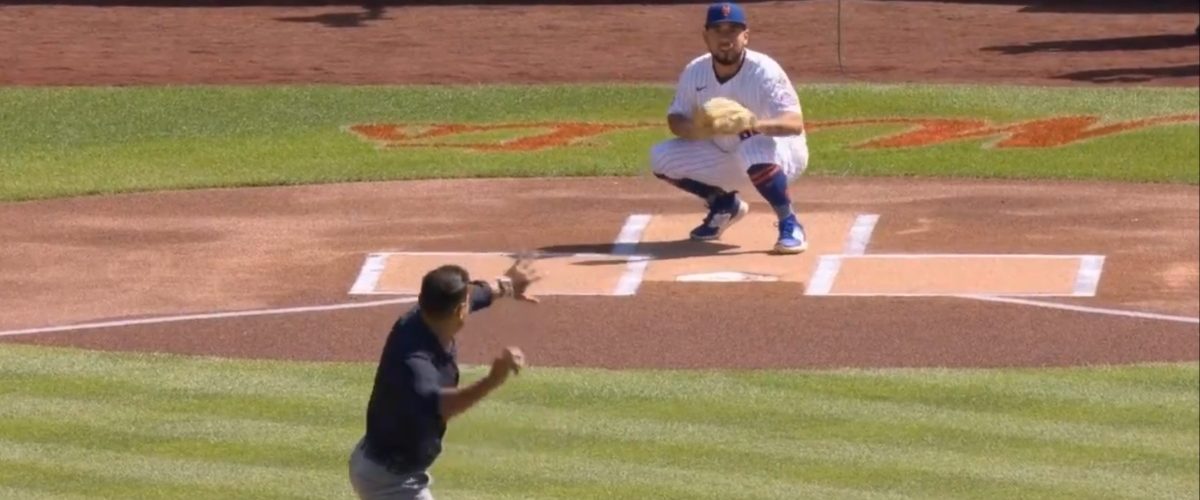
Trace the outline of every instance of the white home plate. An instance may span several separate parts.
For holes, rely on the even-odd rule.
[[[690,274],[676,276],[676,281],[685,282],[770,282],[779,280],[778,276],[762,274],[747,273],[732,271]]]

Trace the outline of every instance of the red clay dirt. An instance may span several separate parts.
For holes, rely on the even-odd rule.
[[[97,319],[364,301],[346,296],[366,253],[380,251],[520,251],[607,253],[629,213],[701,214],[697,202],[651,178],[427,181],[149,193],[0,205],[0,234],[7,243],[0,252],[0,280],[7,283],[0,301],[11,306],[0,318],[0,330]],[[464,360],[482,361],[504,343],[520,344],[540,366],[585,364],[608,367],[1041,365],[1196,359],[1200,341],[1195,325],[1150,321],[960,300],[804,297],[804,284],[648,283],[633,297],[549,297],[538,307],[504,303],[480,315],[465,334]],[[1087,304],[1197,316],[1195,276],[1172,282],[1161,270],[1195,269],[1200,257],[1200,196],[1192,186],[947,181],[896,179],[808,178],[794,190],[801,212],[880,213],[869,252],[1102,253],[1109,257],[1097,297]],[[173,323],[16,337],[15,341],[100,348],[326,360],[374,359],[391,322],[404,305],[344,311]],[[775,228],[763,225],[764,247],[768,249]],[[753,210],[770,210],[757,201]]]
[[[280,83],[441,84],[628,81],[674,82],[682,65],[703,50],[700,38],[704,2],[650,2],[641,5],[624,2],[567,2],[587,5],[538,5],[534,2],[499,2],[525,5],[408,5],[368,11],[354,5],[206,7],[105,7],[26,5],[0,7],[0,84],[54,84],[58,85],[212,83]],[[748,3],[752,46],[775,56],[797,82],[875,81],[996,82],[1049,84],[1123,84],[1198,85],[1200,60],[1195,29],[1200,19],[1195,1],[1157,1],[1152,8],[1135,6],[1144,2],[1067,2],[843,1],[841,16],[841,68],[838,47],[838,3],[832,0]]]
[[[0,204],[0,330],[133,317],[362,301],[346,295],[365,253],[390,250],[519,250],[606,252],[624,218],[632,212],[700,214],[698,203],[651,179],[611,179],[432,181],[159,193]],[[681,65],[702,50],[695,30],[704,7],[693,5],[579,5],[407,6],[368,12],[353,6],[131,7],[12,5],[0,7],[0,85],[56,85],[214,83],[445,83],[641,81],[673,82]],[[802,286],[775,284],[646,284],[635,297],[548,297],[540,307],[504,304],[481,314],[464,335],[463,360],[480,363],[505,344],[521,344],[536,365],[585,365],[610,367],[1027,366],[1200,360],[1200,331],[1193,325],[952,299],[865,299],[801,296]],[[1126,6],[1056,12],[1052,2],[843,2],[842,69],[837,62],[836,1],[754,3],[748,6],[754,25],[753,46],[776,56],[799,84],[827,81],[1011,82],[1056,85],[1198,85],[1196,4],[1166,2],[1156,14]],[[800,210],[882,213],[869,251],[928,252],[1102,253],[1108,256],[1098,298],[1058,302],[1198,316],[1199,202],[1195,186],[807,178],[796,189]],[[327,312],[195,321],[0,338],[9,341],[108,349],[324,360],[372,360],[402,304]]]

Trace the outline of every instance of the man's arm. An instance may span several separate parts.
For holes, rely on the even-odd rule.
[[[704,134],[696,127],[693,119],[689,116],[679,113],[672,113],[668,115],[668,125],[671,132],[678,137],[686,139],[697,139],[704,138]]]
[[[765,135],[776,136],[798,135],[805,132],[803,113],[798,95],[789,77],[781,68],[774,68],[765,79],[765,87],[762,94],[768,111],[768,116],[759,118],[754,129]]]
[[[460,388],[446,388],[440,386],[438,371],[431,361],[423,356],[412,356],[404,360],[404,367],[412,381],[415,395],[418,405],[425,407],[425,411],[436,413],[442,420],[448,420],[467,410],[504,382],[504,378],[492,373],[468,386]]]
[[[490,373],[488,375],[467,386],[460,388],[440,388],[440,413],[444,420],[449,420],[468,410],[497,388],[503,384],[505,379]]]
[[[420,401],[435,407],[439,416],[446,421],[468,410],[497,388],[504,384],[511,373],[518,373],[524,366],[524,355],[519,349],[509,347],[505,349],[494,361],[488,374],[470,385],[460,388],[450,388],[440,387],[437,370],[427,358],[416,356],[406,359],[406,366],[414,377],[416,393]]]
[[[469,294],[470,312],[473,313],[491,306],[495,298],[502,295],[498,293],[499,289],[492,283],[481,280],[476,280],[471,283],[472,286]]]
[[[528,287],[542,278],[526,257],[518,257],[510,268],[501,276],[490,281],[472,280],[469,295],[470,312],[475,312],[486,308],[492,305],[495,299],[506,298],[513,298],[537,303],[537,299],[531,297],[526,294]]]
[[[758,119],[754,129],[763,134],[771,136],[778,136],[799,135],[805,131],[805,127],[802,112],[796,111],[788,111],[774,118],[770,118]]]

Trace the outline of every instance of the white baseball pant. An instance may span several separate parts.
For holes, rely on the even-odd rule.
[[[729,191],[751,192],[755,190],[746,171],[753,165],[767,163],[777,164],[787,177],[789,183],[793,182],[806,170],[809,156],[806,135],[775,137],[759,134],[741,141],[733,151],[726,152],[710,140],[693,140],[674,138],[663,141],[653,146],[650,153],[653,172],[674,179],[687,178]]]

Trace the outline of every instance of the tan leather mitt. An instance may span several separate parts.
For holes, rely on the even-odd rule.
[[[722,97],[716,97],[706,102],[696,110],[693,118],[696,128],[704,135],[734,135],[746,130],[754,128],[757,122],[755,114],[736,101]]]

